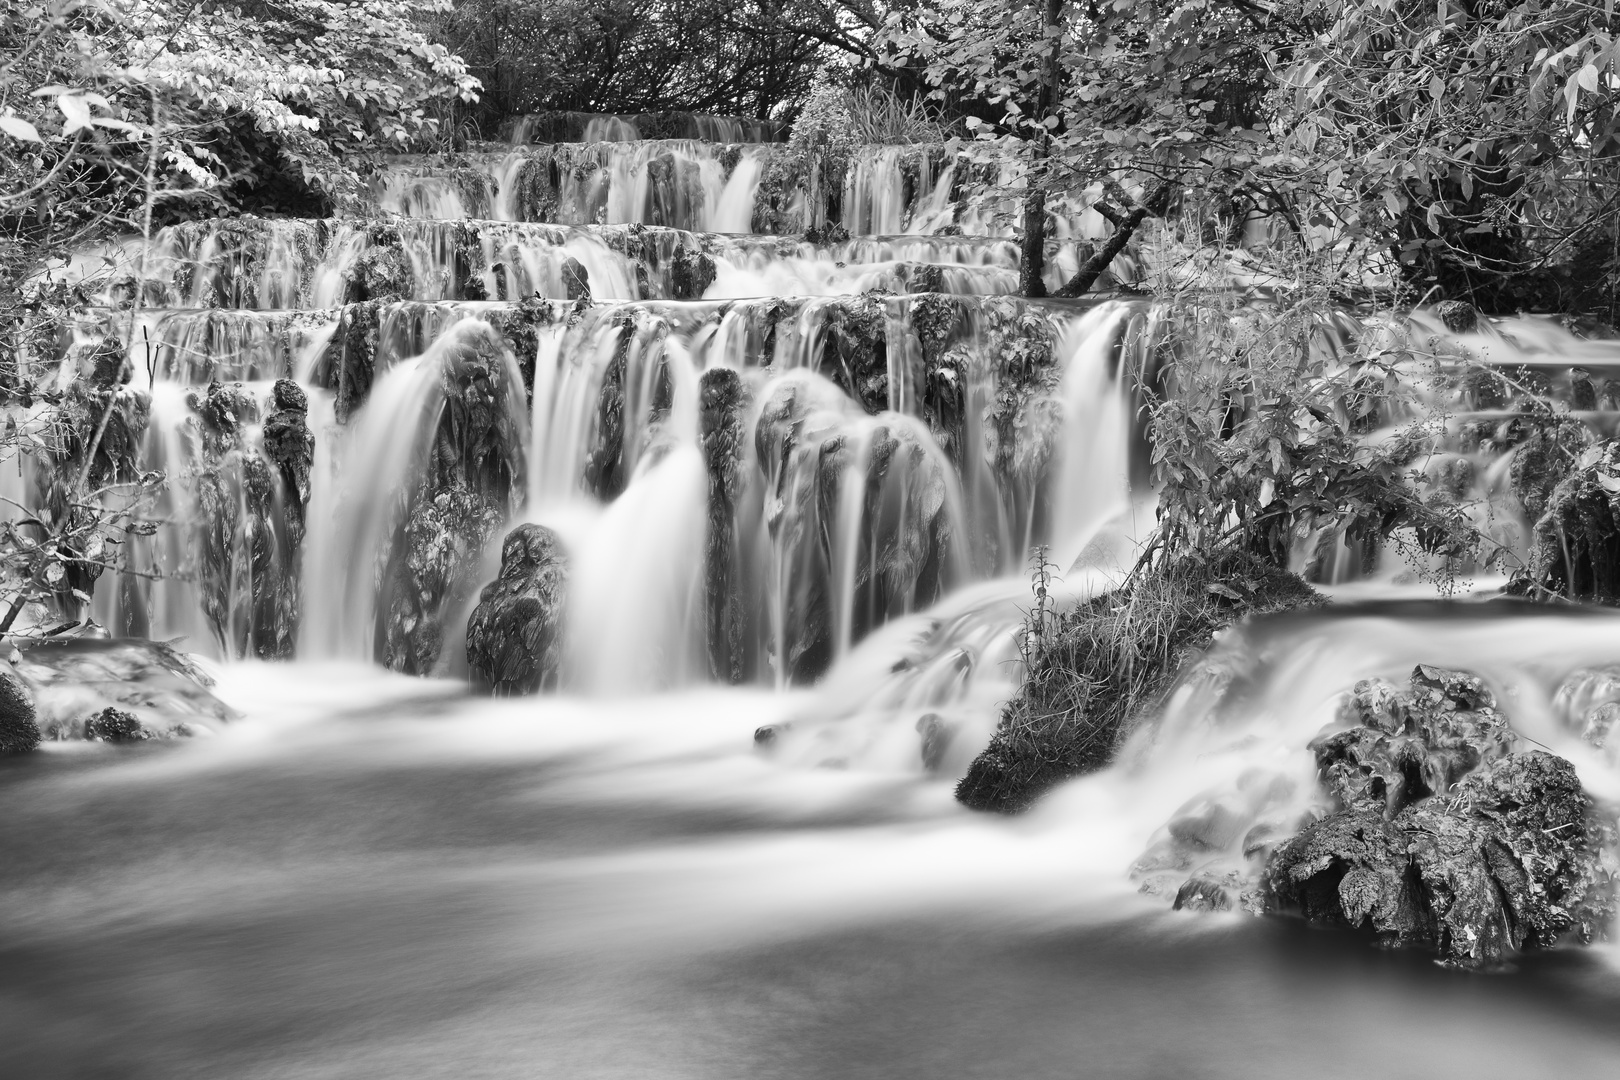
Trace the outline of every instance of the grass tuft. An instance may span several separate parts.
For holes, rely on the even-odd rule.
[[[1104,767],[1136,724],[1160,704],[1186,663],[1209,645],[1215,632],[1245,617],[1316,604],[1322,598],[1296,576],[1232,548],[1205,559],[1186,557],[1140,566],[1120,589],[1093,598],[1064,613],[1048,614],[1041,600],[1045,574],[1036,572],[1036,607],[1026,628],[1025,679],[1017,695],[1005,705],[995,736],[958,784],[955,797],[970,808],[1008,813],[1023,811],[1058,782]]]

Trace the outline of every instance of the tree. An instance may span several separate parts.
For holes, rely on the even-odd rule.
[[[1281,151],[1300,162],[1305,179],[1320,192],[1321,230],[1383,242],[1407,279],[1420,290],[1471,301],[1487,310],[1558,309],[1600,303],[1614,313],[1614,283],[1620,272],[1617,99],[1620,19],[1611,5],[1577,0],[1440,0],[1304,0],[1285,11],[1291,38],[1274,56],[1283,92],[1278,100]]]
[[[9,631],[25,605],[53,597],[62,611],[76,609],[100,571],[115,564],[121,536],[144,528],[139,505],[161,479],[135,472],[133,446],[145,421],[143,398],[123,392],[136,311],[108,321],[109,336],[80,350],[75,378],[64,388],[49,367],[68,318],[91,298],[80,268],[61,273],[92,239],[132,234],[150,239],[155,224],[200,213],[245,209],[320,212],[359,194],[361,170],[383,151],[406,149],[436,134],[436,111],[445,101],[475,97],[477,85],[459,59],[415,28],[416,21],[443,9],[446,0],[243,0],[43,0],[0,10],[0,407],[0,467],[14,467],[18,453],[35,457],[44,495],[43,513],[8,516],[0,535],[0,632]]]
[[[507,119],[527,113],[562,111],[630,113],[668,111],[695,111],[769,118],[795,106],[806,96],[817,73],[831,56],[871,57],[870,32],[881,23],[882,10],[860,0],[467,0],[437,22],[436,37],[467,59],[487,91],[473,117],[483,134],[490,135]]]
[[[1259,6],[1196,0],[1172,6],[1123,0],[1092,0],[1084,5],[1043,0],[946,0],[933,8],[892,14],[885,26],[885,61],[920,68],[940,99],[964,101],[979,141],[1026,159],[1030,192],[1026,208],[1026,292],[1039,293],[1039,223],[1047,192],[1086,189],[1089,203],[1115,226],[1114,237],[1058,294],[1076,296],[1090,287],[1144,219],[1165,214],[1175,192],[1191,190],[1230,199],[1268,197],[1257,175],[1259,144],[1265,139],[1263,102],[1269,86],[1266,55],[1274,20]]]

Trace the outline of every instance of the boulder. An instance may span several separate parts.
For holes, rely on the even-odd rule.
[[[1452,300],[1439,303],[1434,310],[1447,330],[1453,333],[1473,333],[1478,331],[1479,313],[1469,302]]]
[[[84,733],[87,740],[119,743],[143,741],[153,737],[133,714],[110,706],[84,721]]]
[[[28,752],[36,748],[41,738],[36,719],[36,711],[32,693],[20,677],[11,671],[8,666],[0,665],[0,755]]]
[[[500,576],[484,588],[467,627],[467,656],[473,683],[478,688],[498,696],[530,694],[556,683],[563,647],[561,621],[568,562],[554,532],[538,524],[523,524],[512,530],[503,541]]]
[[[1511,753],[1512,735],[1481,680],[1466,673],[1420,665],[1404,691],[1378,679],[1356,685],[1343,716],[1354,726],[1312,743],[1334,812],[1309,825],[1269,855],[1262,882],[1262,906],[1268,911],[1298,913],[1309,920],[1366,930],[1384,945],[1427,949],[1451,966],[1496,964],[1520,949],[1549,947],[1568,936],[1586,942],[1605,933],[1615,911],[1614,827],[1584,792],[1570,762],[1541,751]]]
[[[713,257],[705,252],[681,250],[674,257],[671,263],[671,277],[673,298],[679,300],[699,300],[715,281],[717,270]]]

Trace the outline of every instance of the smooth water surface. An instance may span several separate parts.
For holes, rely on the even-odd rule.
[[[236,665],[225,670],[221,692],[248,715],[216,739],[133,749],[65,744],[0,769],[0,1077],[240,1078],[765,1077],[1604,1077],[1620,1063],[1620,970],[1608,950],[1564,951],[1525,961],[1513,974],[1465,975],[1286,921],[1176,913],[1134,891],[1125,873],[1142,832],[1077,810],[1104,800],[1110,774],[1076,784],[1032,816],[1011,821],[973,815],[951,802],[948,782],[912,774],[808,769],[775,763],[753,752],[753,728],[803,704],[802,696],[714,689],[615,702],[475,700],[455,685],[392,677],[364,667]]]

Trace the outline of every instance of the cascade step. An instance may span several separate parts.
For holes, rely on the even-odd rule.
[[[568,224],[640,222],[699,231],[798,234],[835,225],[850,235],[949,234],[1014,237],[1021,227],[1024,165],[1015,159],[989,156],[983,150],[953,151],[941,145],[874,145],[854,148],[839,180],[825,184],[811,168],[812,162],[780,145],[717,144],[688,140],[645,140],[636,142],[543,144],[517,147],[483,144],[445,156],[400,155],[385,163],[372,184],[371,201],[380,211],[425,219],[489,218]],[[1048,235],[1061,240],[1099,240],[1112,231],[1080,191],[1049,200]]]
[[[677,344],[700,370],[718,366],[736,369],[814,369],[841,386],[870,413],[890,409],[922,414],[944,370],[954,371],[945,382],[961,382],[970,366],[986,377],[1015,354],[1049,354],[1056,335],[1092,303],[940,295],[866,296],[603,303],[533,300],[524,302],[366,301],[323,310],[149,309],[138,313],[130,364],[149,381],[195,386],[292,378],[308,386],[339,392],[341,416],[359,408],[375,374],[424,353],[451,327],[471,318],[498,331],[532,384],[538,336],[548,334],[583,339],[599,333],[620,333]],[[69,376],[92,363],[129,317],[124,311],[93,309],[82,312],[58,355],[40,362],[60,365]]]
[[[687,112],[612,114],[571,111],[553,111],[516,117],[502,125],[502,133],[508,141],[515,143],[616,142],[656,139],[689,139],[725,143],[768,143],[786,140],[789,125],[780,121]]]
[[[911,236],[859,238],[820,246],[799,238],[703,233],[641,225],[571,226],[470,220],[237,218],[180,224],[159,231],[149,252],[138,240],[125,243],[98,299],[107,306],[130,302],[138,291],[143,305],[181,308],[318,309],[369,299],[461,300],[526,298],[624,300],[736,298],[748,296],[850,294],[869,291],[997,294],[1014,292],[1020,252],[1013,241],[984,238]],[[1061,245],[1053,243],[1049,255],[1062,259]]]

